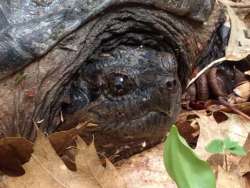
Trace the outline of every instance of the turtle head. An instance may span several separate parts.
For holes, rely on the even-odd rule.
[[[77,119],[77,122],[88,121],[97,126],[87,128],[83,132],[90,134],[95,134],[95,142],[103,147],[108,146],[112,147],[110,141],[116,140],[117,144],[122,143],[126,143],[126,147],[133,144],[137,143],[141,146],[142,142],[160,141],[164,136],[171,124],[173,124],[180,108],[181,85],[178,76],[178,63],[173,52],[161,52],[145,46],[119,46],[109,53],[95,54],[82,66],[69,91],[70,99],[67,103],[63,103],[63,114],[66,122],[59,125],[60,129],[66,129],[72,126]]]

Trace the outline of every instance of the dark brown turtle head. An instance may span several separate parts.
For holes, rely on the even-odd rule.
[[[107,149],[119,145],[129,147],[136,147],[142,143],[159,141],[163,138],[171,124],[173,124],[180,108],[181,85],[178,76],[178,63],[172,51],[158,51],[146,46],[134,46],[130,45],[126,46],[118,46],[112,51],[92,56],[80,69],[69,90],[69,98],[71,98],[62,104],[62,113],[66,121],[58,125],[58,130],[68,129],[77,122],[86,121],[96,124],[96,127],[85,128],[83,135],[92,138],[91,134],[95,134],[95,142]]]
[[[209,18],[214,6],[214,0],[189,1],[185,0],[180,1],[138,0],[99,0],[91,1],[79,0],[69,1],[65,0],[57,1],[33,1],[22,3],[0,3],[0,13],[4,15],[0,20],[3,25],[0,35],[0,68],[1,72],[0,79],[0,103],[2,107],[0,114],[1,131],[3,136],[9,135],[14,136],[20,135],[30,138],[34,138],[34,121],[46,133],[73,128],[85,120],[98,126],[85,128],[80,134],[87,139],[94,136],[98,149],[112,151],[108,154],[124,152],[134,147],[137,151],[160,141],[164,136],[170,125],[173,124],[180,108],[181,89],[185,87],[188,78],[192,69],[208,45],[209,39],[218,26],[221,15],[218,6]],[[15,9],[19,11],[14,13],[10,11]],[[23,15],[19,20],[18,15]]]

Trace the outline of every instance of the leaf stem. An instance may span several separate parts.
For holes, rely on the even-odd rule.
[[[229,171],[228,164],[228,158],[226,152],[224,155],[225,169],[227,171]]]

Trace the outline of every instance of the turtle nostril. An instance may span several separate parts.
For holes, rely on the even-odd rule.
[[[174,89],[177,83],[175,79],[174,80],[168,81],[167,80],[166,85],[167,89],[171,90]]]

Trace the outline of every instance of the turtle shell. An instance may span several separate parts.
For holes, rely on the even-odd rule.
[[[184,16],[196,21],[201,22],[206,21],[212,10],[214,5],[214,0],[146,0],[142,1],[138,0],[25,0],[21,1],[17,0],[0,1],[0,73],[1,71],[0,80],[16,72],[32,62],[36,59],[41,57],[54,47],[62,39],[80,27],[82,27],[88,22],[101,14],[107,14],[105,10],[128,5],[133,6],[145,6],[154,7],[160,10],[166,11],[180,16]]]

